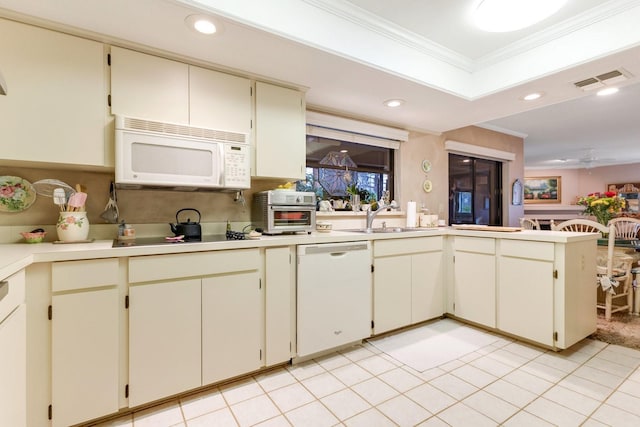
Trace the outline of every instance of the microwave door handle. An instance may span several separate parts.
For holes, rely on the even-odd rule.
[[[226,186],[226,182],[224,182],[225,172],[226,161],[225,154],[225,147],[223,143],[217,143],[218,153],[219,158],[217,159],[218,161],[219,168],[217,180],[219,185]]]

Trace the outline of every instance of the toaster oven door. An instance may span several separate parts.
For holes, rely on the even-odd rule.
[[[311,232],[315,227],[315,206],[292,206],[270,205],[268,211],[268,228],[267,233],[274,234],[293,232]]]

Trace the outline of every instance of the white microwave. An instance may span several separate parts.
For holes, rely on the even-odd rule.
[[[237,190],[250,188],[250,148],[246,134],[174,124],[120,116],[116,116],[115,125],[115,183],[118,188],[129,189],[152,188],[188,191],[201,190]]]

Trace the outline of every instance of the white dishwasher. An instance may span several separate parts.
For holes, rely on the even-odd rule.
[[[298,246],[297,287],[297,352],[299,357],[305,356],[358,341],[371,335],[372,307],[372,278],[371,267],[372,263],[370,241],[304,245]]]

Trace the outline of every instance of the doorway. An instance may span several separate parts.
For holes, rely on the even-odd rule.
[[[456,154],[449,154],[449,220],[450,224],[502,225],[502,162]]]

